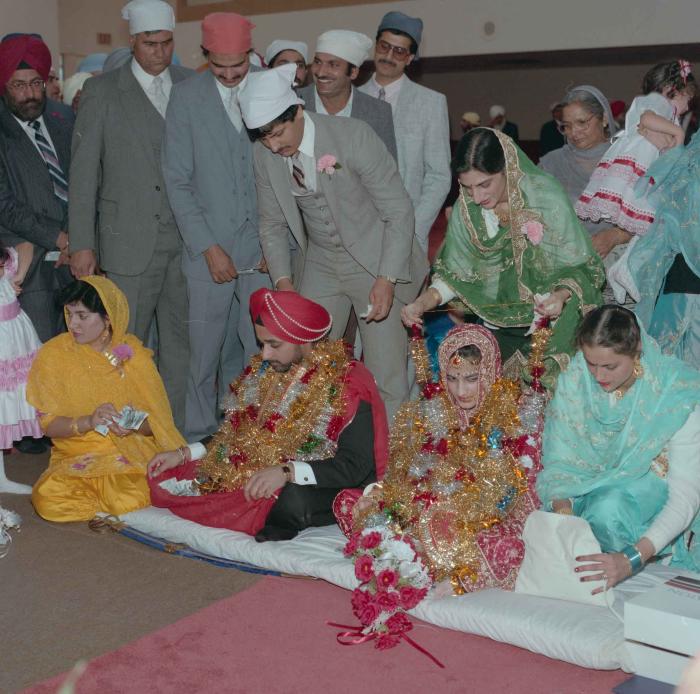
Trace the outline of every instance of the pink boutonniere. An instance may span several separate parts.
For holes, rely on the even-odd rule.
[[[533,245],[538,245],[543,241],[544,230],[543,226],[540,222],[534,221],[528,221],[521,227],[521,231]]]
[[[109,361],[119,372],[122,378],[124,376],[123,367],[124,363],[133,357],[133,350],[127,343],[120,343],[104,353]]]
[[[330,176],[334,174],[336,170],[342,168],[333,154],[324,154],[318,159],[316,169],[318,173],[325,173]]]

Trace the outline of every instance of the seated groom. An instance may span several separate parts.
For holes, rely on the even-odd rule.
[[[257,541],[291,539],[306,527],[334,524],[332,501],[341,489],[362,487],[381,477],[387,457],[388,435],[385,409],[371,374],[362,364],[350,358],[344,342],[324,340],[333,322],[324,307],[294,292],[259,289],[250,297],[250,313],[262,351],[231,386],[231,396],[224,421],[202,461],[189,461],[187,448],[156,455],[147,466],[152,504],[204,525],[230,529],[254,535]]]

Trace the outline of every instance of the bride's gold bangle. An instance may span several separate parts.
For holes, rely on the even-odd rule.
[[[78,424],[79,418],[72,418],[71,421],[70,426],[72,434],[72,435],[76,436],[80,436],[80,432],[78,426]]]

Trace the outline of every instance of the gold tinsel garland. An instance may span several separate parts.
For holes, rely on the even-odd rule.
[[[327,436],[328,425],[336,426],[345,409],[344,385],[351,365],[344,342],[338,341],[317,343],[309,357],[285,374],[264,367],[260,355],[252,359],[249,369],[232,385],[233,406],[227,410],[225,422],[213,439],[207,455],[197,467],[198,485],[202,493],[239,490],[255,472],[300,456],[305,452],[318,452],[317,458],[325,457],[338,435]],[[294,396],[289,406],[283,406],[284,399]],[[288,409],[285,415],[279,409]]]

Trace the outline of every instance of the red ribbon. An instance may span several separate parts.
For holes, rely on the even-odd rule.
[[[368,634],[362,634],[363,627],[359,626],[345,625],[327,621],[327,625],[334,627],[348,630],[337,634],[336,638],[339,644],[346,646],[358,645],[376,639],[379,635],[375,632]],[[410,645],[433,661],[438,666],[444,669],[445,667],[441,662],[426,649],[422,647],[403,632],[396,635],[401,639],[407,641]]]

